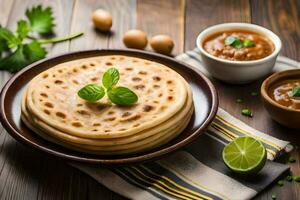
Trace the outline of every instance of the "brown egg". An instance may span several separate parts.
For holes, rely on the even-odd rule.
[[[168,55],[169,54],[172,52],[174,45],[174,43],[171,37],[167,35],[155,35],[157,36],[153,36],[150,41],[150,44],[153,50],[159,53]]]
[[[140,49],[144,49],[147,45],[148,40],[147,39],[146,33],[140,30],[136,30],[134,29],[126,32],[123,37],[123,41],[126,47],[131,48]]]
[[[98,30],[105,31],[109,31],[112,26],[112,16],[109,12],[102,9],[97,9],[97,10],[93,12],[92,16],[92,20],[94,24],[94,25]]]

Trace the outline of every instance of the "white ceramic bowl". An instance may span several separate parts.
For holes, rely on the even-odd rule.
[[[257,25],[245,23],[225,23],[212,26],[206,29],[199,34],[196,41],[196,46],[199,48],[202,59],[204,66],[211,75],[216,78],[229,83],[239,84],[246,83],[256,80],[270,73],[275,63],[277,57],[281,49],[282,44],[280,38],[275,34],[271,31],[263,27]],[[214,56],[210,54],[203,49],[203,43],[205,39],[213,34],[224,31],[229,31],[232,30],[247,30],[259,33],[269,38],[273,42],[275,46],[275,50],[268,56],[264,58],[256,60],[250,61],[234,61],[222,59]]]

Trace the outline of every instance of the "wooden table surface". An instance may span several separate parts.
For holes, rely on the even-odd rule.
[[[258,24],[270,29],[280,36],[284,45],[281,54],[300,61],[300,0],[294,0],[180,0],[38,0],[0,0],[0,24],[14,29],[18,19],[23,18],[25,9],[31,5],[41,3],[52,6],[54,10],[57,25],[55,31],[59,36],[82,31],[86,34],[78,39],[49,47],[49,56],[72,51],[100,48],[124,48],[122,41],[122,36],[125,31],[134,28],[142,29],[150,36],[161,33],[171,35],[175,42],[174,56],[194,48],[197,34],[210,25],[225,22],[248,22]],[[20,144],[10,137],[0,125],[0,199],[125,199],[99,184],[93,179],[68,165],[63,161],[33,150]],[[224,84],[214,81],[220,95],[220,106],[253,127],[279,138],[289,140],[300,147],[300,132],[281,127],[270,119],[263,107],[259,97],[250,96],[251,91],[259,91],[261,81],[246,85],[237,86]],[[98,8],[103,8],[108,10],[112,13],[114,22],[111,34],[103,34],[94,30],[90,19],[91,12]],[[300,183],[286,183],[284,187],[271,186],[255,198],[258,199],[271,199],[271,194],[276,192],[278,199],[300,199]],[[296,149],[292,154],[298,161],[290,166],[293,173],[300,175],[300,150]],[[244,106],[253,109],[254,118],[247,118],[240,115],[240,111]],[[5,72],[0,72],[0,89],[11,75]],[[239,105],[235,103],[236,97],[245,99],[244,103]]]

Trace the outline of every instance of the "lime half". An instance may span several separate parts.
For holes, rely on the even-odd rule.
[[[231,143],[227,144],[223,150],[223,159],[227,167],[233,171],[241,175],[250,175],[258,173],[264,166],[267,158],[267,153],[265,148],[261,142],[251,137],[241,137],[234,139]]]

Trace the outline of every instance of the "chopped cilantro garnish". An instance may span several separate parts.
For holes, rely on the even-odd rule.
[[[278,186],[282,187],[284,185],[284,181],[283,180],[279,180],[277,183]]]
[[[236,101],[238,103],[242,103],[244,101],[240,98],[237,98]]]
[[[296,160],[294,157],[290,156],[288,160],[289,163],[293,163],[297,161]]]
[[[254,91],[252,93],[251,91],[251,96],[258,96],[258,93]]]
[[[247,109],[242,109],[241,114],[248,117],[253,117],[252,111],[250,109],[246,108]]]

